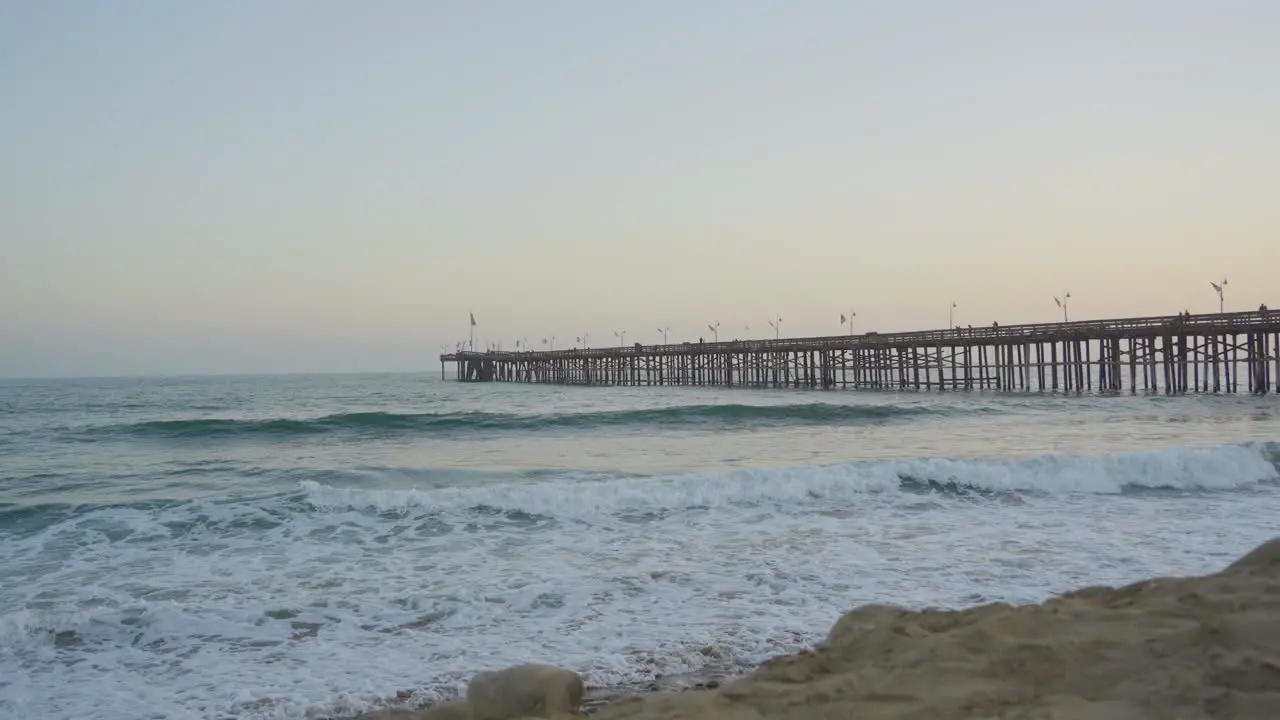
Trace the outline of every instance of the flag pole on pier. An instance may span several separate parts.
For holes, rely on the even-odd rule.
[[[851,309],[848,315],[841,314],[840,321],[842,326],[847,323],[849,327],[849,333],[851,337],[854,334],[853,327],[853,321],[856,316],[856,312]]]
[[[1220,283],[1210,282],[1210,284],[1219,296],[1220,308],[1220,314],[1224,313],[1224,289],[1228,283],[1224,276],[1224,278]]]
[[[1071,296],[1069,290],[1064,290],[1062,297],[1054,296],[1054,301],[1063,312],[1063,323],[1069,322],[1067,301]]]

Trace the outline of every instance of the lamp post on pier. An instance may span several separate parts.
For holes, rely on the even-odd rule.
[[[949,318],[948,329],[954,329],[955,325],[954,320],[954,312],[958,305],[954,300],[950,302],[949,311]]]
[[[779,316],[776,321],[772,320],[767,321],[769,325],[775,329],[775,340],[780,339],[780,327],[782,320]]]
[[[668,344],[668,336],[670,329],[669,327],[659,327],[657,331],[662,335],[663,345]]]
[[[718,343],[718,329],[720,326],[720,321],[716,321],[708,325],[708,329],[713,333],[713,341]]]
[[[625,340],[626,330],[616,330],[613,334],[619,338],[620,346],[625,346]]]

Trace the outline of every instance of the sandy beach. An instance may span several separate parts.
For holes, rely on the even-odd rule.
[[[988,604],[957,611],[913,611],[887,605],[863,606],[840,617],[821,644],[810,650],[773,659],[750,674],[707,689],[651,692],[617,696],[585,711],[602,720],[735,720],[861,718],[1033,718],[1109,720],[1148,718],[1280,718],[1280,552],[1280,538],[1265,543],[1217,573],[1201,577],[1155,578],[1118,588],[1086,587],[1035,605]],[[442,709],[386,711],[364,717],[427,720],[472,717],[464,702]]]

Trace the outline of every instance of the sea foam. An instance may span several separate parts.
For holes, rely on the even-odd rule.
[[[50,509],[43,525],[25,515],[21,529],[0,527],[0,562],[8,573],[0,594],[0,717],[297,718],[365,709],[403,689],[417,689],[422,699],[452,697],[472,672],[527,661],[552,662],[582,671],[592,684],[620,684],[698,668],[711,661],[741,668],[817,640],[840,612],[869,601],[952,607],[986,600],[1031,601],[1074,586],[1207,571],[1273,535],[1280,501],[1274,445],[1233,445],[1092,456],[1063,454],[1009,459],[870,461],[814,467],[744,469],[712,474],[616,478],[551,473],[430,489],[368,489],[304,480],[295,491],[250,498],[209,498],[127,506]]]

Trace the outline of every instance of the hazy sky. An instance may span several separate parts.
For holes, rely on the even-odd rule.
[[[220,2],[0,0],[0,375],[436,369],[440,345],[466,338],[468,311],[476,312],[478,341],[592,334],[591,344],[656,340],[658,325],[670,325],[673,340],[694,339],[719,319],[723,337],[772,334],[765,319],[782,316],[785,335],[840,333],[839,314],[856,307],[860,332],[945,326],[952,298],[961,324],[1055,320],[1054,294],[1071,289],[1073,318],[1217,310],[1208,281],[1228,276],[1228,308],[1280,305],[1280,4],[1274,1],[1032,1],[467,1],[225,0]]]

